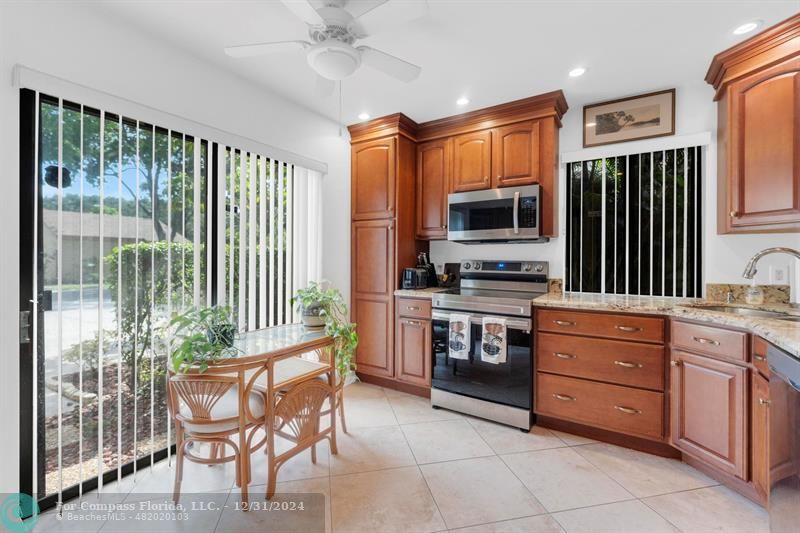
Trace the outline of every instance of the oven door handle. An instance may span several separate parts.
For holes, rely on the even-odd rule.
[[[432,313],[432,320],[438,320],[449,321],[452,314],[464,314],[470,317],[470,323],[476,325],[482,325],[482,320],[484,317],[505,318],[507,328],[515,330],[521,330],[526,332],[530,332],[532,328],[532,323],[530,319],[521,319],[505,317],[501,317],[494,315],[473,314],[444,312],[442,311],[434,310]]]
[[[514,192],[513,215],[513,230],[514,234],[519,234],[519,213],[520,191]]]

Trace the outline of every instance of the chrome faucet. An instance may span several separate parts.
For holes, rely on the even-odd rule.
[[[785,247],[771,247],[758,252],[749,259],[742,276],[746,279],[753,279],[757,271],[756,266],[757,263],[763,256],[775,253],[783,253],[791,255],[800,260],[800,251]]]

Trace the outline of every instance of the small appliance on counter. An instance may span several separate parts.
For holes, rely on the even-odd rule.
[[[435,266],[428,260],[427,253],[422,252],[417,255],[417,269],[424,269],[426,273],[426,287],[438,287],[438,280],[435,268]]]
[[[424,268],[406,268],[403,270],[402,283],[402,289],[425,289],[428,285],[428,271]]]

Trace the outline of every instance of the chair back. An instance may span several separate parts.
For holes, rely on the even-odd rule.
[[[229,390],[238,383],[238,377],[229,375],[199,374],[174,374],[169,377],[169,384],[170,410],[174,417],[182,421],[195,424],[212,423],[229,420],[233,417],[218,419],[212,418],[211,414],[214,407]],[[192,416],[182,415],[180,407],[181,403],[187,407]]]
[[[305,440],[315,437],[319,431],[319,421],[324,401],[328,398],[331,393],[330,387],[321,380],[307,380],[291,388],[278,403],[275,410],[276,425],[296,439],[299,445]]]

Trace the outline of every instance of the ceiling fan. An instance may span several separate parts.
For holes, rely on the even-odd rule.
[[[410,82],[417,78],[421,71],[420,67],[379,50],[363,45],[355,46],[355,42],[382,30],[425,15],[427,11],[427,0],[280,0],[286,7],[307,24],[310,41],[297,40],[259,43],[225,47],[225,53],[234,58],[250,57],[295,50],[305,50],[309,66],[322,77],[318,81],[318,92],[329,94],[333,91],[333,81],[339,81],[353,74],[363,63],[403,82]]]

